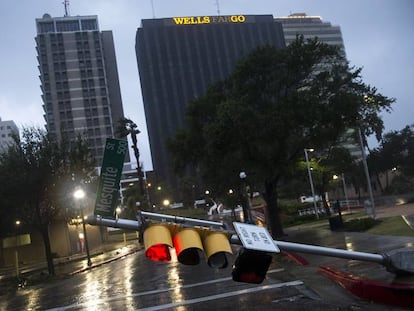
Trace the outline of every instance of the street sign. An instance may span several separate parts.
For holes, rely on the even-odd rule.
[[[119,192],[119,185],[121,177],[125,155],[128,149],[128,144],[126,140],[112,139],[114,138],[107,138],[101,170],[94,213],[95,216],[99,215],[105,217],[115,217],[115,210],[118,202]]]
[[[278,253],[280,252],[279,248],[274,243],[272,238],[266,229],[266,228],[254,225],[243,223],[233,222],[234,227],[240,240],[245,248],[255,250]]]

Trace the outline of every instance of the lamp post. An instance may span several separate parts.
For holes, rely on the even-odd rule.
[[[362,129],[358,128],[358,132],[359,136],[360,146],[362,154],[362,158],[364,169],[365,174],[366,176],[368,189],[372,211],[372,216],[375,220],[376,218],[376,214],[375,205],[371,183],[371,180],[367,164],[365,148],[363,142],[361,130]]]
[[[343,187],[344,197],[345,195],[345,200],[347,207],[348,212],[350,212],[349,202],[347,193],[346,184],[345,180],[344,173],[342,173],[341,176]],[[339,176],[337,175],[333,175],[333,179],[335,180],[339,178]]]
[[[87,265],[90,267],[92,264],[90,256],[88,241],[87,237],[87,233],[85,223],[83,208],[81,199],[82,200],[85,196],[85,192],[82,190],[84,189],[77,189],[74,193],[74,198],[77,200],[79,200],[79,206],[81,214],[83,230],[84,237],[85,243],[86,252],[87,256]]]
[[[253,223],[250,209],[250,205],[247,189],[246,181],[245,181],[247,176],[245,172],[240,172],[239,176],[241,180],[241,189],[243,200],[242,209],[243,207],[243,213],[244,219],[246,223]]]
[[[318,211],[317,208],[315,195],[313,183],[311,172],[308,155],[308,151],[313,153],[314,149],[309,149],[305,148],[304,150],[306,163],[307,167],[308,174],[311,190],[313,200],[313,204],[315,212],[317,219],[319,219]]]

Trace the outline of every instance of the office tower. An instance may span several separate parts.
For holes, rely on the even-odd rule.
[[[308,39],[318,38],[318,40],[329,45],[335,45],[339,47],[343,56],[346,57],[345,49],[342,36],[341,30],[339,26],[334,26],[329,22],[324,22],[320,16],[309,16],[304,13],[296,13],[285,17],[278,17],[274,20],[282,24],[286,44],[288,45],[295,40],[297,35],[303,35],[305,40]],[[348,129],[342,137],[342,146],[348,149],[351,155],[358,159],[362,159],[362,152],[359,143],[354,138],[356,134],[355,129]]]
[[[36,41],[40,75],[44,114],[47,130],[59,139],[65,137],[72,142],[78,134],[86,136],[93,155],[96,159],[99,167],[103,156],[103,150],[106,138],[114,136],[114,131],[120,118],[123,117],[123,112],[112,31],[99,31],[97,16],[69,16],[52,18],[49,14],[44,14],[42,18],[36,19],[37,32]]]
[[[280,23],[275,23],[272,15],[237,15],[235,16],[210,16],[178,17],[159,19],[150,19],[142,20],[142,26],[137,30],[136,41],[136,51],[144,105],[147,123],[154,170],[157,180],[174,186],[175,181],[169,154],[166,149],[165,142],[167,138],[173,136],[177,128],[183,125],[184,110],[189,101],[203,95],[211,83],[227,78],[239,60],[255,48],[262,45],[272,45],[281,48],[285,46],[282,29]]]
[[[312,39],[317,37],[319,41],[326,43],[326,44],[339,46],[344,54],[345,56],[345,50],[343,42],[341,30],[339,26],[334,26],[329,22],[324,22],[320,16],[308,16],[304,13],[296,13],[285,17],[278,17],[274,20],[282,24],[285,40],[287,45],[296,40],[296,35],[303,35],[305,39]]]
[[[18,135],[19,131],[14,121],[10,120],[6,121],[2,121],[1,117],[0,120],[0,152],[2,152],[6,150],[10,145],[14,143],[13,136],[14,135]]]

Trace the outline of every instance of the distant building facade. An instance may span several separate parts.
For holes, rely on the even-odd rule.
[[[255,48],[262,45],[271,45],[282,49],[285,45],[281,24],[275,22],[273,15],[237,15],[233,16],[210,16],[178,17],[159,19],[150,19],[142,20],[142,25],[138,28],[136,36],[136,52],[147,124],[155,178],[174,186],[175,180],[169,155],[165,145],[166,139],[173,136],[178,128],[183,125],[184,111],[188,102],[204,94],[210,84],[226,78],[234,68],[237,62]]]
[[[288,45],[296,40],[296,35],[303,35],[305,39],[312,39],[317,37],[319,41],[326,43],[326,44],[339,46],[345,54],[345,50],[341,30],[339,26],[334,26],[329,22],[324,22],[320,16],[309,16],[305,13],[295,13],[285,17],[278,17],[274,20],[282,24],[286,45]]]
[[[329,22],[324,22],[320,16],[309,16],[305,13],[295,13],[285,17],[278,17],[274,20],[282,24],[286,45],[288,45],[296,40],[297,35],[303,35],[304,39],[313,39],[317,37],[319,41],[331,45],[339,46],[341,54],[346,58],[346,54],[340,27],[333,25]],[[355,139],[357,133],[356,133],[354,129],[348,129],[341,139],[341,143],[345,148],[349,150],[350,154],[357,159],[362,159],[362,153],[360,145]]]
[[[48,132],[55,134],[59,139],[65,137],[72,141],[80,134],[86,136],[93,155],[97,161],[97,166],[101,163],[106,137],[114,137],[114,131],[120,118],[123,117],[123,111],[112,31],[100,31],[97,16],[69,16],[53,18],[46,13],[42,18],[36,19],[37,34],[36,38],[36,46],[38,57],[44,114]]]
[[[18,127],[16,125],[14,121],[10,120],[6,121],[2,121],[1,117],[0,120],[0,152],[2,152],[6,150],[10,145],[14,143],[13,136],[14,135],[18,135],[19,133]]]

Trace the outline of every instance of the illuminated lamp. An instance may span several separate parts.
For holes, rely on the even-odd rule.
[[[199,264],[200,260],[199,251],[203,251],[203,246],[199,234],[196,229],[190,228],[185,228],[180,231],[174,235],[173,242],[177,254],[177,258],[180,263],[187,265],[195,265]]]
[[[228,237],[224,232],[218,232],[209,231],[205,233],[203,241],[205,252],[207,259],[208,265],[213,268],[225,268],[228,266],[227,253],[232,254],[232,251]]]
[[[161,261],[166,262],[171,260],[170,249],[173,245],[170,231],[167,226],[163,225],[150,225],[144,232],[143,236],[144,244],[146,252],[145,253],[147,258],[154,261]]]

